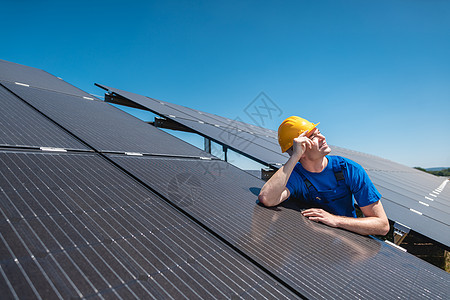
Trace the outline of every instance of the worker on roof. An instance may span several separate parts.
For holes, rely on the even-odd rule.
[[[325,136],[318,130],[317,125],[297,116],[292,116],[283,121],[278,130],[278,139],[282,153],[286,152],[291,156],[288,160],[265,184],[261,190],[258,199],[264,206],[276,206],[289,198],[301,201],[308,209],[302,211],[302,215],[313,221],[320,222],[333,227],[338,227],[364,235],[386,235],[389,230],[389,223],[380,200],[381,196],[362,167],[358,164],[344,157],[327,155],[332,151],[326,142]],[[364,218],[357,218],[353,197],[364,215]]]

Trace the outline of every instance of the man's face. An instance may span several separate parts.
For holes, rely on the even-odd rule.
[[[315,128],[309,132],[306,136],[311,140],[313,144],[311,149],[308,149],[302,156],[306,156],[311,159],[319,158],[329,154],[332,151],[326,142],[326,139],[324,135],[316,128]],[[289,155],[293,155],[293,151],[292,146],[290,149],[286,151]]]
[[[305,155],[309,155],[315,157],[320,156],[324,156],[330,153],[331,149],[326,142],[326,140],[325,136],[321,133],[319,129],[315,128],[307,135],[309,138],[313,143],[312,148],[307,151],[306,151]]]

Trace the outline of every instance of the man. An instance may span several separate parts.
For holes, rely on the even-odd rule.
[[[348,159],[338,156],[327,156],[331,151],[324,136],[316,127],[320,123],[314,124],[300,117],[292,116],[283,121],[278,130],[278,139],[282,152],[286,152],[291,156],[288,160],[266,183],[261,190],[258,199],[264,206],[276,206],[290,197],[303,201],[310,208],[302,211],[302,215],[313,221],[320,222],[332,227],[338,227],[364,235],[386,235],[389,230],[389,223],[380,200],[381,196],[373,185],[364,169],[356,163]],[[353,196],[365,217],[363,218],[356,218]]]

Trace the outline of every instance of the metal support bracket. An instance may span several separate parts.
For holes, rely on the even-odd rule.
[[[275,170],[271,168],[262,168],[261,171],[261,179],[265,181],[269,180],[277,170]]]
[[[228,159],[228,154],[227,156],[228,147],[224,145],[223,148],[224,155],[224,159],[227,163]]]
[[[204,151],[211,154],[211,139],[204,137]]]
[[[394,224],[394,242],[396,245],[400,245],[406,237],[410,231],[411,228],[410,228],[407,226],[397,222],[395,223]]]

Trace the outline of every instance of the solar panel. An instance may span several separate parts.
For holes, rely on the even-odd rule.
[[[14,83],[15,82],[24,85],[29,85],[45,89],[57,91],[70,94],[92,98],[93,96],[81,90],[59,78],[40,69],[30,67],[0,59],[0,80]]]
[[[382,183],[384,187],[391,190],[404,196],[408,201],[404,204],[424,213],[430,211],[429,214],[441,219],[445,222],[449,218],[450,210],[449,202],[445,203],[440,195],[431,199],[431,195],[426,199],[422,191],[411,186],[405,185],[405,182],[398,181],[398,177],[388,172],[380,172],[368,171],[370,176],[374,178],[377,182]],[[436,183],[435,189],[438,185]],[[431,193],[432,189],[429,190]]]
[[[232,297],[255,298],[294,298],[292,294],[267,275],[168,205],[162,200],[96,154],[65,154],[0,151],[0,262],[0,290],[3,298],[86,298],[90,297],[139,298],[228,298]]]
[[[267,147],[265,142],[260,138],[244,132],[239,132],[232,129],[225,129],[220,127],[212,126],[205,127],[203,124],[196,121],[184,120],[177,119],[177,122],[190,128],[198,132],[203,132],[203,135],[218,143],[224,145],[237,152],[245,155],[261,163],[268,165],[276,164],[279,161],[284,158],[283,154],[274,152],[273,150]],[[257,152],[257,155],[251,155]]]
[[[252,258],[308,298],[347,298],[359,295],[370,298],[388,298],[394,295],[407,298],[417,295],[434,297],[446,295],[449,291],[448,285],[450,276],[442,270],[430,265],[411,255],[389,246],[382,242],[310,221],[300,215],[298,203],[289,202],[280,207],[269,209],[255,204],[259,190],[264,182],[222,161],[202,161],[177,158],[129,157],[118,155],[108,155],[112,160],[136,176],[169,201],[199,221],[239,250]],[[396,282],[396,287],[391,286],[391,282]]]
[[[402,212],[391,212],[389,208],[394,206],[389,205],[385,208],[390,219],[408,226],[418,232],[434,239],[439,242],[449,246],[448,239],[442,236],[450,236],[450,215],[447,209],[433,203],[441,202],[446,207],[450,206],[450,199],[439,195],[438,199],[429,193],[441,184],[441,180],[436,177],[379,157],[335,146],[331,146],[334,155],[340,155],[351,159],[360,164],[367,170],[371,172],[373,182],[381,190],[387,191],[389,195],[386,200],[399,204],[395,206]],[[256,126],[244,123],[238,120],[232,120],[178,105],[154,99],[103,85],[95,84],[98,86],[128,100],[187,127],[202,135],[211,139],[263,164],[277,168],[288,160],[288,155],[280,153],[276,132]],[[414,211],[425,214],[429,217],[427,222],[416,222],[417,215]],[[412,195],[407,184],[414,186],[417,191]],[[393,176],[397,180],[386,180]]]
[[[34,148],[47,147],[71,149],[75,149],[88,151],[90,149],[57,126],[21,100],[12,94],[2,86],[0,86],[0,146],[7,147],[21,147]]]
[[[177,118],[181,120],[189,120],[199,122],[204,125],[198,128],[200,133],[207,133],[211,126],[221,128],[221,130],[228,131],[238,135],[242,138],[252,140],[255,138],[260,138],[268,143],[267,147],[279,154],[279,146],[277,140],[277,133],[272,130],[250,124],[245,123],[237,119],[232,120],[227,118],[175,104],[151,98],[99,84],[95,84],[98,86],[128,100],[128,103],[123,104],[135,103],[144,108],[152,110],[155,113],[170,118]],[[287,157],[284,153],[280,155]],[[208,137],[214,138],[214,136],[212,135]]]
[[[350,158],[356,162],[362,165],[369,170],[384,171],[402,173],[408,173],[424,175],[430,179],[433,178],[436,180],[440,180],[437,177],[432,175],[401,164],[397,163],[393,161],[376,156],[335,146],[333,146],[332,149],[333,153]]]
[[[30,87],[26,87],[10,83],[0,82],[5,86],[34,107],[54,121],[98,151],[105,152],[127,152],[166,155],[175,155],[201,157],[211,157],[211,155],[197,148],[145,123],[102,101],[96,100],[90,100],[77,96]]]
[[[261,136],[257,135],[243,126],[241,122],[230,120],[227,123],[223,118],[215,117],[210,114],[204,113],[183,107],[124,91],[102,85],[97,85],[122,96],[140,105],[161,116],[166,117],[193,130],[198,133],[239,153],[244,154],[261,163],[266,164],[275,164],[281,161],[285,162],[287,159],[287,154],[280,153],[279,146],[274,144],[273,139],[268,139],[265,135]]]

